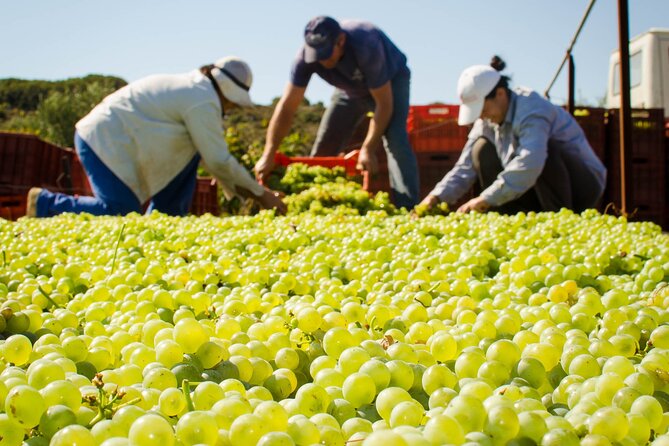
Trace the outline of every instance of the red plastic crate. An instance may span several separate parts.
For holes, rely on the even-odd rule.
[[[25,193],[31,186],[36,185],[41,173],[41,169],[43,158],[43,151],[44,143],[34,135],[0,132],[0,174],[0,194],[4,195],[19,194]]]
[[[343,167],[348,175],[356,175],[357,173],[356,167],[359,151],[360,150],[354,150],[341,157],[290,157],[278,152],[275,155],[275,163],[281,166],[287,166],[294,163],[302,163],[311,166],[321,166],[329,168],[339,167]]]
[[[664,165],[665,155],[665,122],[663,109],[631,109],[631,141],[632,147],[628,148],[632,161],[648,160],[659,165]],[[615,161],[619,160],[620,136],[620,117],[618,109],[610,109],[608,113],[607,132],[607,158]]]
[[[26,195],[9,195],[7,196],[0,196],[0,218],[8,220],[15,220],[25,215],[26,207]]]
[[[218,196],[218,186],[215,178],[201,177],[196,180],[196,186],[190,209],[191,214],[198,215],[209,213],[216,216],[221,214],[220,204]]]
[[[605,161],[606,151],[606,128],[607,112],[605,108],[581,107],[574,110],[574,117],[583,130],[588,141],[594,151],[601,161]]]
[[[466,142],[470,127],[458,125],[457,121],[459,110],[459,105],[430,105],[426,106],[410,106],[407,122],[407,129],[411,146],[415,152],[440,152],[461,151]]]

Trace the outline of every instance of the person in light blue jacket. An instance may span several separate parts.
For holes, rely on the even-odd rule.
[[[553,104],[535,92],[524,88],[509,89],[509,78],[500,74],[506,64],[496,56],[490,66],[476,65],[463,70],[458,83],[458,94],[461,102],[458,121],[460,125],[473,125],[461,155],[456,164],[423,200],[421,204],[431,207],[442,201],[452,206],[478,181],[482,190],[481,194],[461,205],[456,211],[463,212],[492,210],[508,214],[523,211],[557,211],[564,207],[578,212],[597,206],[602,197],[606,182],[606,169],[589,144],[582,129],[571,115],[561,107]]]

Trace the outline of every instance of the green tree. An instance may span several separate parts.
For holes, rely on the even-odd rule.
[[[70,92],[52,91],[46,99],[39,104],[35,114],[38,124],[39,135],[55,144],[72,148],[75,125],[77,121],[83,117],[105,97],[114,91],[114,87],[100,82],[93,82],[83,89]]]

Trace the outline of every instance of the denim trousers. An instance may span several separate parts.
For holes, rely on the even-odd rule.
[[[391,82],[393,101],[393,113],[383,136],[383,143],[387,157],[392,199],[396,206],[411,209],[419,200],[419,174],[416,157],[411,147],[406,127],[409,107],[410,81],[410,73],[397,75]],[[341,152],[352,136],[357,126],[365,117],[367,113],[374,110],[375,104],[372,96],[350,97],[342,90],[336,89],[331,102],[324,114],[319,127],[311,156],[335,156]]]
[[[87,196],[71,195],[43,190],[40,194],[37,201],[37,217],[48,217],[68,212],[75,213],[88,213],[94,215],[123,215],[133,212],[142,213],[144,206],[139,200],[133,191],[110,170],[100,159],[86,142],[75,131],[75,148],[88,178],[94,197]],[[195,190],[197,169],[200,158],[198,153],[166,187],[152,197],[146,210],[148,214],[154,209],[169,215],[180,216],[187,214]]]

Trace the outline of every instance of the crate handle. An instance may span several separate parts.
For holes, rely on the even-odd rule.
[[[448,154],[435,154],[437,155],[432,155],[430,156],[430,160],[433,161],[448,160],[452,157]]]

